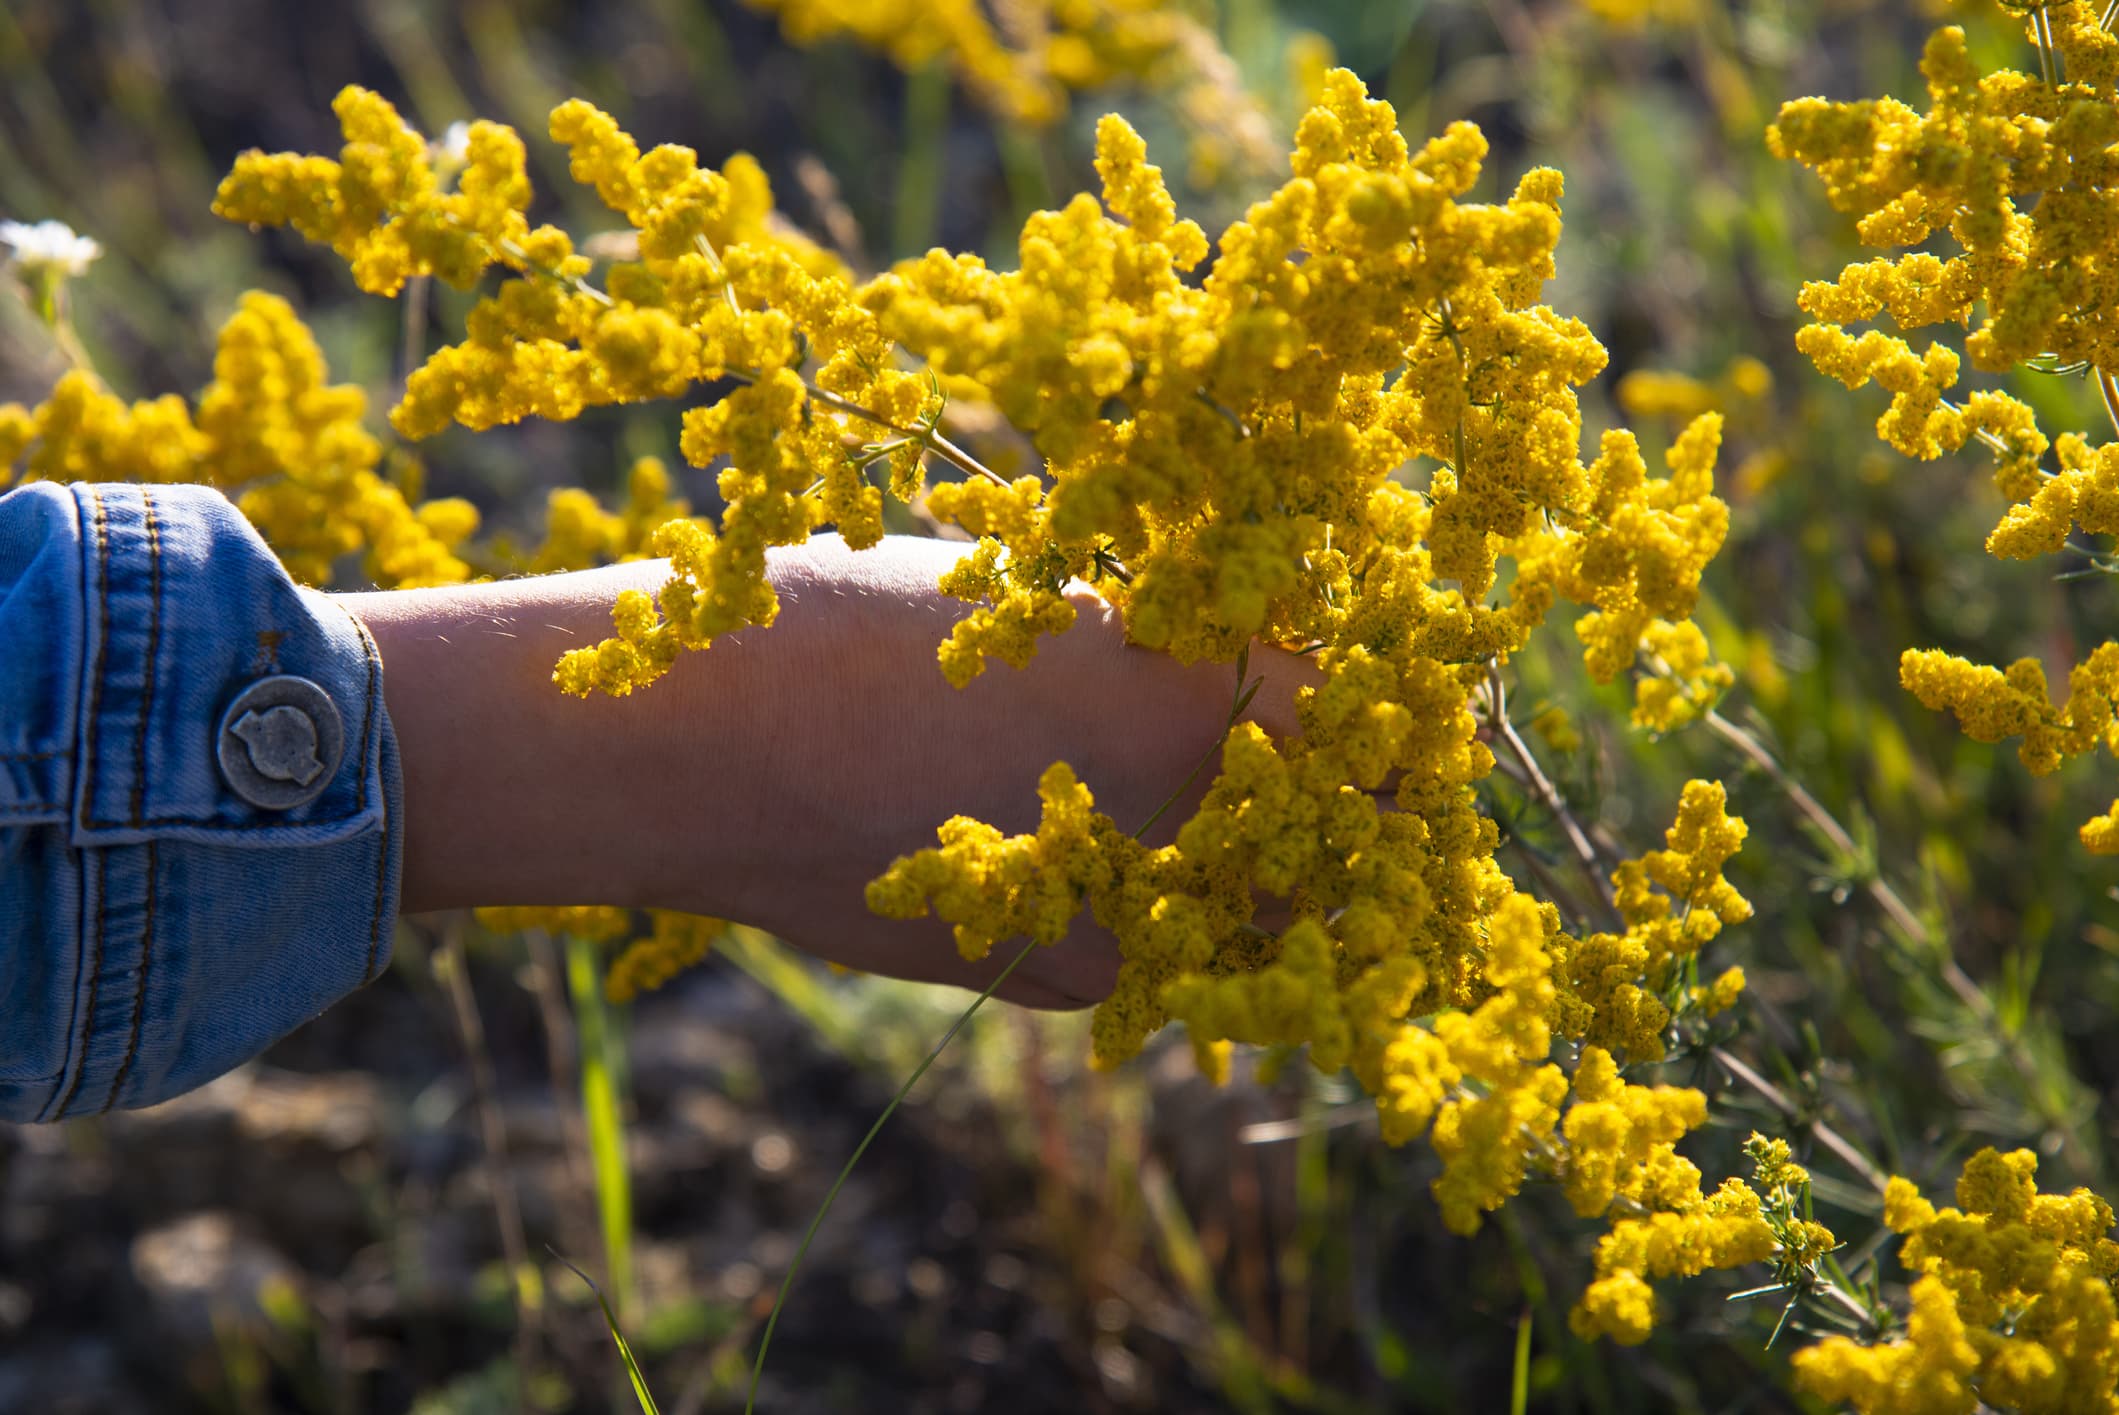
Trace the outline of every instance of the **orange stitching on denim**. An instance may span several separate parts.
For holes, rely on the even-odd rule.
[[[90,487],[90,493],[94,506],[97,549],[100,582],[98,600],[101,635],[92,677],[88,733],[88,756],[82,792],[80,819],[84,829],[94,822],[96,781],[102,688],[110,638],[109,561],[106,513],[100,490]]]

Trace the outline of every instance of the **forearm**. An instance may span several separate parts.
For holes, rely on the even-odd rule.
[[[563,651],[607,633],[610,600],[624,587],[654,588],[667,573],[660,564],[644,563],[591,572],[441,589],[339,596],[339,602],[368,625],[384,660],[385,698],[401,754],[405,784],[403,909],[408,912],[478,905],[586,903],[645,904],[648,877],[626,818],[644,808],[635,793],[652,775],[641,770],[655,736],[650,719],[669,712],[669,699],[691,692],[690,675],[673,680],[664,701],[570,700],[551,686],[551,666]]]
[[[480,905],[601,903],[682,909],[757,924],[825,956],[862,968],[976,985],[1000,965],[963,966],[937,920],[885,921],[865,912],[862,887],[900,855],[933,844],[935,827],[958,812],[1015,832],[1037,826],[1037,775],[1055,759],[1070,762],[1117,820],[1144,820],[1216,740],[1234,687],[1226,666],[1186,667],[1128,644],[1114,615],[1084,589],[1077,628],[1045,643],[1028,670],[994,667],[960,691],[941,676],[934,651],[964,607],[940,595],[934,583],[964,547],[895,537],[858,554],[827,537],[768,561],[781,606],[777,620],[681,656],[668,677],[627,699],[565,697],[550,680],[558,656],[609,633],[609,607],[622,588],[658,589],[668,573],[661,561],[458,588],[340,597],[374,634],[384,661],[384,691],[404,764],[404,910]],[[1006,995],[1046,1003],[1099,997],[1116,962],[1108,939],[1091,928],[1077,945],[1024,967]],[[1303,664],[1284,655],[1253,655],[1271,679],[1253,710],[1284,729]]]
[[[765,923],[791,890],[858,887],[854,871],[880,871],[897,852],[926,842],[936,821],[909,822],[903,769],[925,754],[906,728],[963,713],[933,667],[933,647],[948,621],[914,601],[934,598],[932,583],[893,585],[831,542],[775,555],[771,572],[783,603],[775,625],[727,637],[707,652],[684,654],[664,680],[627,698],[565,696],[550,681],[559,654],[610,633],[610,605],[623,588],[657,590],[669,574],[663,561],[438,590],[350,596],[342,601],[371,627],[383,655],[386,698],[403,755],[406,786],[405,910],[500,904],[607,903],[723,914]],[[820,868],[848,878],[817,880]]]

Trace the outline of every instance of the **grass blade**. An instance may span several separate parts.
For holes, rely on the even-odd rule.
[[[623,1124],[618,1101],[613,1039],[606,1010],[595,943],[569,935],[566,940],[566,972],[579,1035],[580,1083],[607,1274],[619,1313],[629,1310],[632,1295],[631,1206]]]
[[[1510,1415],[1525,1415],[1528,1406],[1533,1328],[1533,1311],[1527,1306],[1519,1319],[1514,1355]]]
[[[620,1328],[617,1317],[601,1288],[586,1272],[554,1251],[553,1256],[583,1280],[595,1296],[626,1371],[637,1401],[644,1415],[659,1415],[659,1409],[636,1360]]]
[[[969,1020],[1038,945],[1034,941],[1023,948],[954,1021],[936,1045],[899,1088],[842,1167],[797,1248],[769,1314],[754,1363],[744,1409],[746,1415],[752,1415],[766,1357],[781,1312],[813,1240],[851,1172],[893,1113]]]

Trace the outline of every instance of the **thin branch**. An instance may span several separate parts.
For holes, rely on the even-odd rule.
[[[1148,830],[1181,798],[1206,767],[1223,748],[1231,732],[1263,681],[1262,677],[1246,682],[1249,646],[1247,644],[1239,654],[1236,665],[1236,690],[1228,716],[1214,743],[1203,754],[1185,778],[1133,833],[1136,839],[1143,838]]]
[[[803,386],[813,401],[916,440],[969,475],[982,476],[1004,487],[1010,483],[941,433],[938,427],[908,428],[897,425],[870,410],[820,388],[804,378]],[[523,269],[565,285],[607,307],[615,303],[610,296],[582,277],[565,275],[555,268],[531,260],[521,246],[506,241],[500,246],[503,254]],[[729,368],[726,375],[747,382],[755,382],[761,374],[754,370]],[[722,289],[731,309],[740,315],[743,311],[724,275]],[[718,255],[701,237],[702,251],[718,271],[723,270]]]
[[[2028,1096],[2036,1097],[2040,1084],[2037,1064],[2026,1049],[2022,1037],[2002,1020],[1992,1000],[1958,963],[1947,942],[1925,923],[1877,869],[1857,883],[1907,941],[1937,960],[1937,970],[1945,986],[1981,1027],[1994,1037]],[[1819,832],[1832,848],[1851,858],[1859,858],[1861,853],[1851,835],[1831,813],[1797,781],[1757,737],[1710,708],[1704,719],[1710,729],[1768,775],[1802,816]],[[2040,1105],[2041,1116],[2050,1124],[2069,1130],[2068,1140],[2077,1138],[2047,1107]]]
[[[1805,1116],[1804,1110],[1770,1081],[1726,1048],[1715,1045],[1708,1054],[1734,1077],[1752,1089],[1791,1119],[1800,1120],[1815,1138],[1859,1174],[1863,1180],[1879,1193],[1883,1192],[1888,1181],[1884,1173],[1848,1140],[1822,1120]]]
[[[1535,795],[1559,822],[1577,858],[1610,918],[1623,924],[1601,854],[1507,716],[1505,696],[1498,667],[1489,667],[1489,690],[1490,722],[1496,736],[1506,743],[1518,761]]]
[[[2057,48],[2046,4],[2039,4],[2032,11],[2034,35],[2044,81],[2050,86],[2057,86],[2063,78],[2063,64]]]
[[[833,409],[865,420],[923,445],[968,474],[983,477],[1001,486],[1010,486],[1008,480],[986,466],[935,428],[902,427],[859,405],[814,386],[805,379],[804,386],[813,400]],[[728,376],[754,382],[759,375],[749,370],[727,369]]]
[[[1236,1131],[1236,1143],[1247,1145],[1269,1144],[1298,1139],[1327,1130],[1362,1123],[1376,1115],[1374,1101],[1363,1100],[1339,1104],[1316,1114],[1248,1124]]]
[[[1723,716],[1718,710],[1710,709],[1704,719],[1711,731],[1731,745],[1773,780],[1797,811],[1823,836],[1832,848],[1851,858],[1862,853],[1848,831],[1782,764],[1756,736]],[[1945,949],[1939,949],[1933,932],[1880,873],[1861,882],[1863,889],[1907,940],[1940,955],[1944,980],[1960,1001],[1986,1022],[1995,1018],[1992,1002]]]

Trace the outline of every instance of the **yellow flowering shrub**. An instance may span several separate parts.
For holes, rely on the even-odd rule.
[[[1204,179],[1228,168],[1264,172],[1278,156],[1275,127],[1202,16],[1170,0],[1019,0],[995,7],[959,0],[748,0],[748,5],[776,16],[785,37],[800,47],[842,37],[882,53],[906,71],[941,63],[1002,120],[1043,128],[1066,114],[1069,94],[1130,80],[1151,91],[1170,94],[1191,135],[1195,168]],[[1320,72],[1330,63],[1330,45],[1307,31],[1291,43],[1290,64],[1302,92],[1304,71]]]
[[[1836,103],[1810,97],[1785,104],[1766,138],[1773,151],[1816,170],[1834,207],[1853,216],[1862,242],[1902,254],[1848,265],[1835,280],[1806,283],[1798,302],[1811,319],[1796,341],[1821,371],[1852,389],[1874,382],[1891,395],[1878,435],[1905,455],[1929,460],[1979,440],[1996,456],[1995,485],[2007,505],[1986,546],[1997,558],[2026,559],[2061,551],[2076,527],[2092,537],[2119,534],[2119,446],[2070,433],[2048,440],[2028,403],[1987,388],[1952,400],[1963,362],[1992,375],[2023,365],[2091,376],[2119,430],[2119,349],[2110,313],[2119,275],[2111,234],[2119,220],[2119,179],[2109,156],[2119,125],[2119,46],[2093,6],[2074,1],[2038,7],[2027,21],[2042,73],[1981,72],[1958,26],[1935,31],[1922,56],[1928,111],[1891,99]],[[2024,658],[2002,671],[1935,650],[1907,649],[1901,680],[1927,707],[1954,709],[1967,735],[1986,743],[2020,735],[2022,760],[2034,773],[2050,773],[2067,757],[2119,745],[2111,730],[2119,644],[2107,641],[2070,672],[2068,698],[2054,703],[2039,663]],[[2098,853],[2119,853],[2119,830],[2109,814],[2082,827],[2083,845]],[[1902,333],[1943,325],[1963,328],[1962,353],[1938,340],[1916,350]],[[1899,332],[1849,329],[1887,316]]]
[[[443,499],[411,504],[403,487],[380,473],[383,445],[361,425],[367,398],[357,386],[328,384],[322,352],[290,306],[277,296],[252,291],[219,332],[213,380],[192,405],[173,395],[127,404],[82,370],[67,373],[36,408],[0,404],[0,487],[14,478],[206,483],[227,492],[273,547],[296,580],[321,585],[340,557],[361,553],[366,574],[385,588],[460,583],[471,572],[456,552],[478,529],[478,512],[465,500]]]
[[[1322,1072],[1352,1071],[1393,1145],[1425,1137],[1442,1163],[1432,1191],[1446,1225],[1464,1234],[1536,1179],[1606,1226],[1576,1329],[1639,1341],[1654,1318],[1654,1281],[1765,1260],[1787,1282],[1810,1281],[1835,1240],[1796,1211],[1808,1177],[1761,1140],[1752,1178],[1706,1183],[1676,1146],[1708,1120],[1701,1091],[1627,1079],[1742,994],[1740,969],[1702,982],[1701,951],[1751,908],[1723,873],[1747,834],[1718,783],[1689,782],[1663,845],[1609,873],[1609,927],[1577,924],[1519,887],[1496,859],[1502,833],[1479,795],[1496,765],[1475,706],[1502,713],[1500,681],[1564,602],[1592,678],[1636,677],[1635,721],[1660,732],[1699,717],[1730,682],[1690,617],[1729,518],[1713,487],[1720,417],[1692,417],[1652,475],[1631,433],[1610,430],[1585,465],[1577,390],[1603,370],[1606,354],[1585,326],[1539,302],[1561,231],[1559,173],[1532,169],[1497,203],[1470,202],[1487,145],[1463,122],[1416,148],[1351,73],[1333,70],[1297,132],[1286,181],[1212,241],[1177,209],[1140,136],[1114,115],[1096,129],[1100,190],[1027,220],[1013,271],[938,250],[862,281],[776,219],[761,169],[740,154],[713,171],[685,147],[642,148],[607,115],[576,99],[550,114],[572,176],[635,233],[621,257],[593,259],[557,228],[531,225],[521,141],[497,124],[474,125],[460,172],[438,173],[432,148],[376,94],[342,93],[339,156],[245,153],[220,188],[216,211],[331,246],[378,295],[425,277],[483,289],[458,338],[413,370],[389,422],[405,438],[685,396],[681,455],[718,476],[719,515],[693,516],[658,461],[636,463],[618,508],[565,488],[551,496],[540,546],[488,548],[493,564],[547,570],[653,555],[670,563],[658,592],[620,595],[610,638],[555,665],[560,690],[625,694],[650,687],[680,655],[776,615],[765,553],[831,525],[856,549],[881,538],[886,495],[974,538],[939,588],[973,607],[938,647],[938,669],[960,686],[997,660],[1020,666],[1075,619],[1069,592],[1100,594],[1137,644],[1189,661],[1242,662],[1256,640],[1309,654],[1320,672],[1286,741],[1236,723],[1200,806],[1155,845],[1113,822],[1067,763],[1043,772],[1040,826],[1018,837],[961,816],[869,885],[877,914],[945,919],[968,959],[1010,939],[1056,942],[1086,910],[1118,939],[1123,966],[1092,1022],[1093,1061],[1117,1066],[1169,1022],[1183,1022],[1202,1070],[1223,1078],[1234,1043],[1301,1049]],[[320,393],[321,369],[253,391],[241,423],[339,450],[294,466],[291,444],[226,464],[273,486],[311,487],[323,466],[373,467],[377,448],[340,428],[359,407]],[[0,437],[40,475],[110,474],[168,441],[135,433],[67,459],[71,403],[0,415]],[[699,960],[718,924],[660,915],[612,964],[607,990],[627,998]],[[944,390],[1006,419],[1036,453],[1035,467],[1005,479],[949,438]],[[614,944],[633,931],[624,910],[487,911],[491,927],[537,926]],[[404,504],[404,516],[445,547],[473,529],[448,503]],[[255,299],[245,313],[293,349],[292,314]],[[176,417],[149,404],[106,418]]]
[[[1652,26],[1683,27],[1699,23],[1705,11],[1701,0],[1580,0],[1583,9],[1603,23],[1622,31],[1638,31]]]
[[[2119,1310],[2112,1285],[2119,1272],[2119,1245],[2109,1237],[2114,1211],[2085,1188],[2064,1196],[2036,1191],[2037,1158],[2027,1149],[2005,1155],[1986,1147],[1967,1161],[1956,1189],[1957,1206],[1938,1210],[1906,1179],[1894,1178],[1885,1196],[1885,1222],[1902,1237],[1898,1260],[1918,1276],[1912,1286],[1912,1314],[1903,1338],[1870,1346],[1833,1336],[1795,1356],[1801,1386],[1825,1399],[1850,1404],[1862,1414],[1910,1412],[1914,1415],[1967,1415],[1981,1406],[2022,1411],[2108,1412],[2119,1408]]]
[[[612,906],[483,907],[474,911],[479,924],[496,933],[509,934],[532,929],[567,935],[601,947],[613,954],[602,983],[609,1001],[620,1003],[634,1001],[640,994],[659,988],[685,970],[703,962],[715,938],[727,929],[723,920],[665,910],[647,910],[648,933],[636,937],[635,914],[629,909]]]

